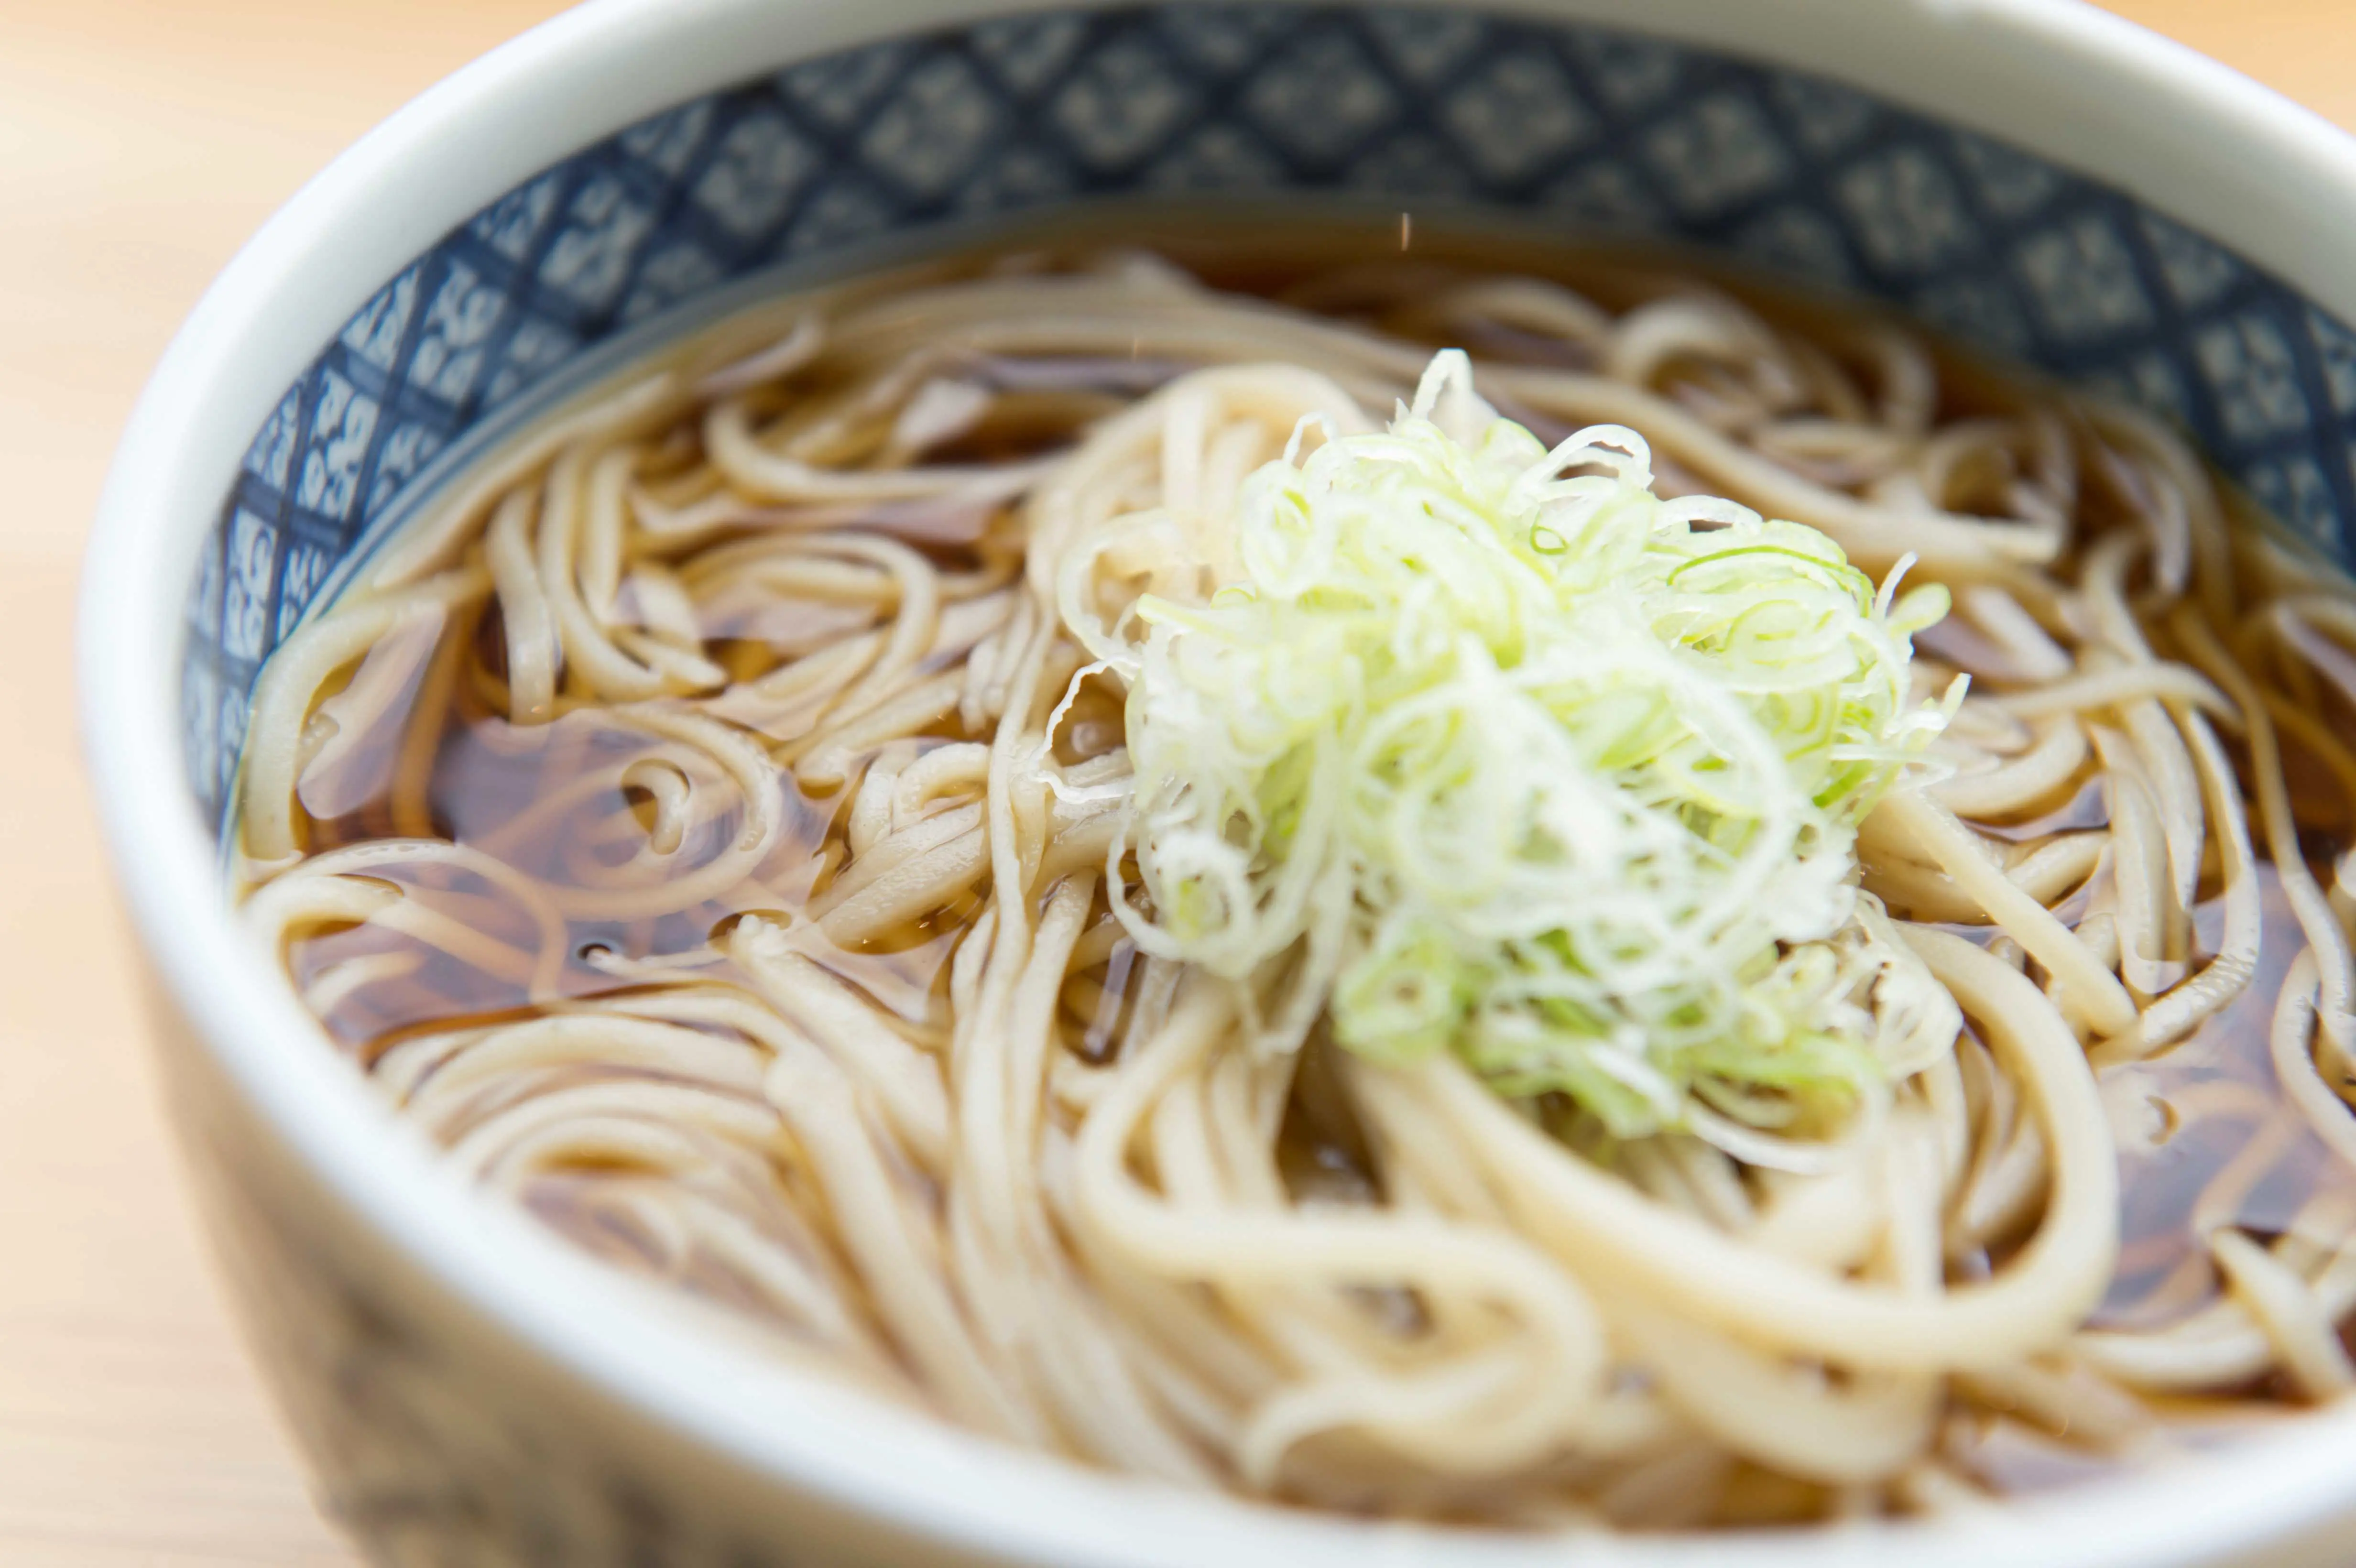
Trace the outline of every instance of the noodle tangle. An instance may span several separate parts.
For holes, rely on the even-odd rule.
[[[781,1350],[995,1437],[1166,1480],[1323,1508],[1526,1526],[1686,1527],[1933,1510],[2172,1449],[2356,1383],[2339,1328],[2356,1308],[2356,958],[2351,958],[2356,598],[2252,526],[2175,433],[2134,411],[1962,365],[1891,322],[1741,293],[1663,267],[1567,260],[1544,276],[1420,261],[1231,270],[1079,250],[948,263],[800,296],[718,329],[487,460],[273,657],[254,698],[240,822],[245,913],[339,1045],[465,1174],[621,1269],[676,1283],[765,1328]],[[1487,396],[1548,442],[1601,421],[1642,432],[1666,495],[1711,494],[1821,530],[1876,574],[1907,557],[1956,607],[1916,641],[1914,700],[1972,681],[1946,730],[1859,827],[1858,1017],[1890,1071],[1840,1119],[1763,1129],[1775,1098],[1622,1138],[1562,1093],[1510,1098],[1451,1058],[1384,1065],[1337,1045],[1323,1016],[1335,966],[1320,939],[1215,975],[1156,949],[1131,829],[1124,714],[1142,594],[1200,603],[1234,575],[1236,500],[1255,471],[1382,424],[1440,347],[1468,350]]]

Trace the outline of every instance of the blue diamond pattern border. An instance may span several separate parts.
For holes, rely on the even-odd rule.
[[[659,114],[533,177],[463,225],[383,287],[286,393],[249,450],[190,593],[183,692],[188,778],[209,821],[221,821],[260,665],[386,522],[437,480],[431,462],[602,344],[770,268],[978,218],[1037,213],[1115,195],[1423,200],[1566,230],[1678,240],[1773,272],[1895,304],[1967,341],[2132,398],[2184,425],[2221,465],[2333,560],[2356,565],[2356,333],[2225,249],[2098,183],[1821,79],[1612,30],[1404,6],[1304,6],[1255,2],[1022,16],[866,47],[786,69]]]

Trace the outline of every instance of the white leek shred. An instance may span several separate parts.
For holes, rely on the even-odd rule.
[[[1473,396],[1469,360],[1447,351],[1385,432],[1335,436],[1254,474],[1230,521],[1238,577],[1202,604],[1141,597],[1122,635],[1066,611],[1099,658],[1127,678],[1132,842],[1151,912],[1121,911],[1143,949],[1311,1000],[1262,1025],[1265,1045],[1294,1046],[1321,1006],[1346,1048],[1389,1063],[1451,1050],[1506,1094],[1564,1093],[1621,1138],[1673,1127],[1786,1128],[1824,1091],[1852,1098],[1915,1064],[1890,1059],[1953,1040],[1953,1006],[1911,965],[1855,880],[1855,826],[1954,709],[1910,699],[1910,636],[1946,613],[1944,589],[1876,587],[1823,533],[1713,498],[1659,499],[1643,437],[1616,425],[1584,429],[1552,450]]]

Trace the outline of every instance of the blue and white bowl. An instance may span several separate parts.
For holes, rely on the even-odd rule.
[[[124,438],[91,552],[80,638],[84,720],[101,808],[148,970],[171,1098],[221,1252],[331,1508],[383,1564],[1340,1564],[1378,1552],[1398,1561],[1681,1564],[2343,1563],[2356,1553],[2356,1410],[2308,1416],[2194,1470],[2117,1478],[1960,1525],[1573,1544],[1318,1519],[1097,1475],[967,1437],[691,1331],[521,1219],[476,1200],[371,1099],[226,912],[220,829],[259,666],[451,472],[571,389],[766,290],[985,234],[1011,219],[1156,200],[1385,212],[1667,240],[1902,307],[1966,340],[2158,409],[2329,559],[2356,559],[2356,142],[2238,76],[2072,0],[1533,0],[1406,5],[1012,4],[988,0],[596,0],[477,62],[390,120],[307,187],[236,259],[173,345]]]

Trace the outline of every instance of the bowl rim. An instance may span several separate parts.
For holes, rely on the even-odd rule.
[[[1028,10],[1023,0],[593,0],[520,36],[425,91],[316,175],[246,245],[210,287],[156,368],[121,440],[87,550],[77,626],[80,717],[92,793],[123,902],[161,991],[229,1082],[323,1187],[438,1285],[572,1376],[673,1435],[722,1454],[786,1493],[803,1491],[946,1549],[1041,1563],[1336,1563],[1379,1553],[1506,1564],[1560,1560],[1559,1541],[1323,1518],[1114,1477],[974,1437],[698,1333],[519,1217],[474,1198],[329,1051],[278,971],[240,933],[222,899],[215,848],[181,780],[178,676],[184,603],[198,551],[254,430],[352,312],[451,227],[561,158],[664,107],[787,64],[892,35]],[[2356,140],[2238,73],[2079,0],[1793,0],[1736,7],[1702,0],[1428,0],[1427,4],[1624,27],[1847,80],[1906,108],[2008,140],[2133,195],[2199,232],[2252,237],[2231,247],[2338,315],[2355,318]],[[1983,1563],[1994,1550],[2056,1564],[2190,1563],[2273,1544],[2356,1513],[2356,1477],[2335,1451],[2356,1434],[2356,1407],[2341,1407],[2183,1470],[2141,1473],[2008,1506],[1988,1521],[1754,1535],[1592,1540],[1581,1559],[1647,1565],[1879,1562],[1901,1539],[1913,1563]],[[1108,8],[1119,0],[1064,0],[1057,9]]]

